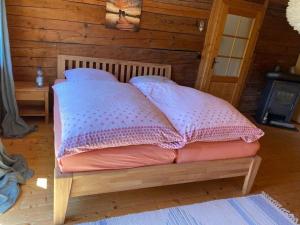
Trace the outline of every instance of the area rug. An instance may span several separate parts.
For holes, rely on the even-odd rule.
[[[83,223],[80,225],[278,225],[291,225],[298,224],[298,219],[286,210],[282,208],[280,204],[265,193],[244,197],[211,201],[203,203],[189,205],[152,211],[105,219],[95,222]]]

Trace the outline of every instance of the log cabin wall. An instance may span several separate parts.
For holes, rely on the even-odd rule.
[[[213,0],[144,0],[142,9],[141,28],[139,32],[131,32],[114,30],[105,28],[105,0],[6,0],[13,66],[15,80],[21,80],[34,81],[37,66],[42,66],[47,80],[52,82],[56,79],[57,55],[63,54],[121,59],[170,64],[173,66],[173,79],[181,85],[193,86],[196,79],[199,62],[199,54],[202,50],[205,35],[205,31],[201,33],[198,29],[198,24],[201,19],[207,21]],[[255,109],[260,92],[264,84],[263,76],[266,71],[272,68],[278,63],[287,68],[295,63],[300,45],[300,36],[289,27],[285,19],[285,4],[280,0],[273,0],[267,14],[256,50],[255,56],[241,104],[241,110],[251,112]],[[258,2],[263,0],[251,0]]]
[[[182,85],[193,86],[196,77],[199,61],[199,53],[202,49],[205,32],[201,33],[198,29],[199,20],[208,18],[211,1],[207,0],[196,1],[183,0],[162,1],[144,0],[141,22],[141,28],[139,32],[121,31],[105,28],[105,0],[7,0],[7,11],[13,61],[15,80],[34,80],[37,66],[43,66],[46,78],[52,82],[56,77],[56,58],[58,54],[63,54],[131,60],[158,63],[173,64],[173,78]]]

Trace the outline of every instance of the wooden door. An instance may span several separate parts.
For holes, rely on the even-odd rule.
[[[243,0],[215,0],[212,9],[210,17],[203,51],[196,84],[196,88],[224,99],[236,106],[238,105],[252,58],[260,29],[268,2],[267,0],[262,4],[255,3]]]

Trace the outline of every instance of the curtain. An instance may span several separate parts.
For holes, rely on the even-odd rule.
[[[0,131],[4,137],[21,137],[30,132],[34,130],[34,128],[27,125],[24,120],[20,118],[15,98],[15,94],[13,77],[11,57],[10,50],[9,39],[6,14],[5,0],[0,0],[1,4],[0,11],[0,69],[1,71],[0,82]]]
[[[19,155],[8,155],[0,139],[0,215],[6,211],[13,206],[17,199],[19,195],[20,191],[20,184],[25,184],[26,181],[33,176],[33,171],[29,169],[26,161],[23,156]]]

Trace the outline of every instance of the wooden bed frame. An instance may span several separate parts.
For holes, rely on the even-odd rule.
[[[56,163],[54,171],[54,224],[56,225],[64,223],[69,198],[73,197],[129,190],[152,187],[192,182],[234,177],[245,176],[242,192],[244,194],[248,194],[252,187],[262,159],[258,156],[244,158],[196,162],[179,164],[158,165],[135,168],[115,170],[86,172],[62,173]],[[73,68],[82,67],[98,68],[112,72],[121,82],[126,82],[132,77],[138,74],[157,75],[163,76],[171,78],[171,66],[167,65],[146,63],[107,59],[60,55],[58,57],[58,78],[64,79],[64,70]]]

